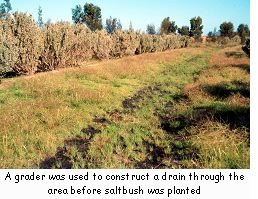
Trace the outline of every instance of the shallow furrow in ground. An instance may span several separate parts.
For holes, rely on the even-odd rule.
[[[117,109],[107,112],[103,115],[96,116],[92,119],[92,123],[81,130],[81,135],[65,141],[63,147],[59,147],[54,157],[50,157],[41,162],[40,167],[45,168],[105,168],[104,161],[110,162],[118,160],[119,163],[114,163],[116,168],[150,168],[183,167],[180,162],[186,159],[198,159],[198,151],[193,147],[188,139],[187,134],[180,132],[185,126],[167,129],[166,124],[168,117],[161,115],[172,107],[173,109],[173,104],[182,100],[188,100],[187,97],[180,94],[185,83],[194,81],[194,77],[200,73],[200,71],[207,67],[207,60],[208,54],[203,53],[202,56],[193,56],[190,58],[184,59],[175,65],[169,65],[165,66],[163,72],[160,73],[158,78],[149,85],[139,90],[134,94],[121,102],[121,109]],[[103,146],[96,150],[92,154],[92,149],[97,142],[104,139],[110,140],[112,135],[107,135],[106,132],[111,128],[120,125],[124,127],[118,128],[117,132],[113,132],[116,142],[111,144],[113,148],[106,157],[101,155],[109,143],[106,141]],[[154,124],[153,129],[148,125],[155,119],[157,124]],[[137,137],[138,141],[132,142],[129,138],[134,139]],[[110,159],[104,160],[108,156],[114,156]],[[135,123],[130,120],[140,121]],[[137,131],[141,128],[142,132]],[[121,132],[125,132],[123,136]],[[109,165],[106,167],[113,167]],[[156,135],[157,131],[159,135]]]

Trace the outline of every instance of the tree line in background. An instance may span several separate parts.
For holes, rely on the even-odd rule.
[[[87,25],[88,28],[93,31],[100,30],[104,28],[105,28],[108,33],[111,33],[116,31],[117,30],[122,29],[122,25],[119,19],[110,17],[111,18],[106,20],[106,25],[104,26],[102,25],[102,21],[101,8],[91,3],[86,3],[83,7],[80,5],[76,5],[74,9],[72,9],[72,18],[73,22],[77,24],[78,23]],[[178,27],[175,23],[175,21],[170,21],[170,17],[166,17],[161,23],[160,30],[156,32],[155,26],[152,24],[148,24],[147,27],[146,33],[153,35],[156,34],[172,34],[170,33],[176,34],[177,30],[180,35],[187,36],[201,36],[203,32],[202,18],[200,17],[195,17],[190,20],[191,28],[187,26],[183,26],[182,28],[178,28]],[[133,29],[131,23],[129,29]]]
[[[72,19],[74,23],[86,24],[87,27],[92,31],[100,30],[105,28],[108,33],[112,33],[118,30],[122,30],[122,25],[120,19],[110,17],[109,19],[106,19],[106,24],[103,28],[102,21],[101,8],[91,3],[86,3],[83,7],[80,5],[76,5],[72,10]],[[202,18],[199,16],[190,19],[190,27],[185,25],[181,27],[177,26],[175,21],[170,21],[170,17],[165,17],[161,23],[159,32],[156,30],[155,25],[151,24],[147,25],[146,33],[153,35],[156,34],[175,34],[177,33],[184,36],[191,36],[189,37],[198,36],[202,36],[203,32]],[[243,41],[250,35],[250,30],[247,24],[240,24],[237,29],[237,32],[234,32],[234,26],[232,22],[223,22],[220,26],[219,34],[216,30],[208,32],[208,36],[211,37],[220,36],[233,38],[236,34],[240,36]],[[12,9],[11,5],[10,0],[4,0],[4,3],[0,4],[0,19],[6,17]],[[42,9],[43,8],[39,7],[38,12],[38,24],[41,28],[44,25],[42,15]],[[130,22],[130,29],[132,29],[132,26]]]
[[[86,3],[83,7],[80,5],[76,5],[72,10],[72,19],[74,23],[79,24],[77,23],[84,24],[92,31],[101,30],[105,28],[108,33],[112,33],[118,30],[122,30],[122,25],[120,19],[110,17],[109,19],[106,19],[106,24],[107,25],[103,26],[102,21],[101,8],[91,3]],[[186,25],[179,27],[177,26],[175,21],[170,21],[170,17],[164,18],[158,31],[156,30],[155,25],[151,24],[147,25],[146,33],[151,35],[160,34],[175,34],[177,33],[183,36],[191,36],[189,37],[197,36],[201,36],[203,33],[202,17],[198,16],[190,19],[190,27]],[[243,42],[250,34],[250,30],[247,24],[240,24],[238,27],[236,32],[234,32],[234,26],[232,22],[223,22],[220,26],[219,32],[216,31],[216,29],[212,32],[211,30],[208,34],[209,37],[213,37],[217,36],[228,37],[232,38],[236,35],[239,35]],[[0,6],[0,19],[6,17],[12,9],[11,5],[10,0],[5,0]],[[42,28],[44,24],[42,16],[42,9],[43,8],[39,7],[38,12],[38,25]],[[130,28],[128,29],[133,29],[130,21]]]
[[[87,3],[82,7],[81,5],[77,5],[72,11],[72,18],[75,23],[83,23],[87,25],[92,31],[99,30],[105,28],[108,33],[115,32],[117,30],[122,29],[122,25],[120,21],[116,18],[112,19],[112,17],[106,20],[106,24],[104,27],[102,24],[101,8],[92,4]],[[156,30],[155,25],[151,24],[147,25],[146,33],[151,35],[160,34],[178,34],[183,36],[198,37],[202,36],[203,32],[202,18],[200,16],[194,17],[190,19],[190,26],[185,25],[181,27],[177,26],[175,21],[171,21],[169,17],[164,18],[160,26],[159,30]],[[232,22],[223,22],[220,26],[219,33],[215,31],[216,32],[209,32],[208,35],[210,37],[214,37],[219,36],[232,38],[237,35],[241,38],[242,42],[244,42],[246,38],[250,36],[250,31],[248,25],[244,24],[240,24],[237,29],[237,32],[234,32],[234,27]],[[133,29],[131,24],[129,29]]]

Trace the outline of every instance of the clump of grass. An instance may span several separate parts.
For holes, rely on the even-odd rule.
[[[249,132],[245,129],[240,129],[230,130],[229,126],[216,122],[208,121],[202,125],[198,125],[197,127],[193,127],[189,130],[194,134],[191,139],[193,145],[199,148],[200,152],[200,156],[201,162],[200,167],[204,168],[231,169],[250,168],[250,151],[248,143],[249,143]]]

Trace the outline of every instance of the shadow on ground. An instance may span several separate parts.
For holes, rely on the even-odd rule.
[[[250,98],[250,87],[249,83],[247,83],[239,81],[233,81],[229,83],[222,83],[214,85],[205,85],[203,86],[203,90],[207,92],[209,94],[218,99],[225,99],[232,95],[237,94],[239,93],[240,95]]]
[[[191,123],[195,124],[198,123],[203,122],[208,119],[216,121],[225,124],[229,125],[230,128],[233,129],[244,127],[248,129],[250,129],[250,107],[246,107],[225,105],[218,105],[220,106],[214,105],[209,106],[196,108],[194,110],[190,115],[190,119]]]
[[[228,125],[232,129],[244,127],[250,130],[250,107],[248,106],[226,105],[221,103],[215,103],[208,106],[194,107],[185,112],[177,114],[175,110],[171,109],[164,110],[159,116],[161,124],[161,128],[168,133],[175,136],[183,132],[187,127],[194,126],[205,123],[208,120],[219,122]]]
[[[131,114],[142,107],[145,99],[152,99],[153,95],[161,97],[170,93],[161,89],[161,85],[153,85],[144,88],[135,93],[134,95],[122,101],[123,110],[114,110],[106,113],[106,116],[96,117],[92,119],[93,123],[86,128],[82,129],[81,131],[85,136],[72,138],[64,141],[64,146],[57,148],[57,152],[53,157],[49,157],[40,163],[40,168],[48,169],[50,168],[67,169],[74,168],[74,164],[79,161],[84,161],[84,168],[87,168],[88,150],[90,144],[95,135],[100,133],[108,125],[115,122],[121,122],[126,114]],[[159,146],[155,144],[155,140],[150,141],[143,141],[142,145],[145,149],[147,155],[145,160],[140,162],[133,160],[136,168],[165,168],[165,165],[161,164],[164,158],[173,158],[176,162],[185,158],[189,158],[193,156],[190,152],[185,152],[190,146],[185,144],[181,145],[177,143],[172,145],[173,153],[167,153],[164,147]],[[184,95],[175,95],[173,97],[175,101],[188,100],[188,97]],[[122,137],[121,136],[119,144],[125,151],[127,146],[126,145]],[[178,140],[184,140],[183,136],[178,136]],[[76,154],[80,154],[78,158]],[[170,106],[168,102],[167,106]],[[76,150],[76,153],[72,152]],[[73,147],[73,151],[71,150]]]
[[[246,71],[249,75],[250,73],[250,65],[248,64],[235,64],[230,66],[234,67],[239,68],[243,70],[244,71]]]
[[[237,58],[242,58],[247,56],[242,52],[235,51],[231,51],[229,52],[225,52],[225,54],[229,59],[230,57]]]

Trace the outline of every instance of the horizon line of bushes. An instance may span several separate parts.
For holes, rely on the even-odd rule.
[[[171,34],[167,35],[153,35],[137,32],[133,30],[118,30],[110,34],[103,30],[90,31],[84,24],[72,24],[68,22],[63,22],[49,23],[41,27],[36,23],[32,16],[22,12],[15,12],[0,19],[0,74],[13,73],[16,75],[33,74],[37,72],[54,70],[60,68],[77,66],[79,62],[92,59],[102,59],[117,58],[150,52],[159,52],[171,49],[188,47],[190,41],[189,37]]]
[[[190,21],[191,27],[185,26],[178,28],[174,21],[170,21],[169,16],[162,21],[159,35],[155,30],[155,25],[148,25],[146,34],[139,31],[134,31],[131,24],[129,30],[123,30],[120,20],[112,17],[106,20],[106,28],[102,24],[101,8],[90,3],[85,3],[84,7],[77,5],[72,11],[72,17],[74,24],[67,22],[43,23],[42,14],[42,8],[39,6],[38,15],[38,21],[36,22],[31,15],[21,12],[10,13],[11,9],[10,0],[4,0],[4,3],[0,4],[0,77],[8,73],[14,73],[15,75],[28,74],[32,74],[36,72],[53,70],[59,68],[77,66],[79,62],[92,59],[105,59],[114,58],[151,52],[159,52],[171,49],[187,47],[192,41],[202,42],[203,25],[201,17],[193,17]],[[234,32],[234,25],[230,22],[223,22],[220,27],[220,37],[217,31],[209,33],[207,41],[215,43],[219,45],[233,45],[243,43],[245,39],[250,33],[249,27],[243,24],[238,27],[238,33]],[[176,35],[177,30],[180,35]]]

